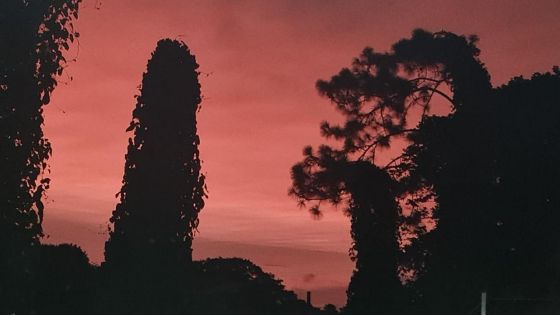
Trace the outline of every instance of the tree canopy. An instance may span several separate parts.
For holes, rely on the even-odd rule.
[[[411,158],[413,173],[431,184],[438,201],[434,214],[437,219],[437,228],[420,240],[422,251],[427,254],[418,287],[424,294],[428,308],[427,313],[437,310],[469,309],[476,305],[480,292],[486,290],[496,298],[507,299],[540,299],[558,302],[560,285],[558,258],[560,244],[555,235],[556,223],[560,218],[558,212],[558,183],[560,168],[555,161],[560,149],[557,136],[559,132],[558,109],[560,80],[559,73],[534,74],[531,79],[515,78],[505,85],[494,89],[485,104],[484,111],[458,112],[446,117],[433,117],[424,121],[408,151]],[[531,312],[537,312],[536,303],[525,303]],[[514,308],[514,302],[508,304],[494,306]],[[550,310],[553,304],[541,306]]]

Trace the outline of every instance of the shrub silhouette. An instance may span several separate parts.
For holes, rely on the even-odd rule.
[[[77,246],[69,244],[63,244],[59,245],[41,245],[40,251],[39,265],[37,273],[37,298],[35,304],[35,312],[38,314],[91,314],[93,302],[95,267],[90,265],[87,255]]]
[[[294,292],[286,291],[280,280],[275,279],[273,275],[265,272],[259,267],[247,260],[239,258],[214,258],[201,261],[196,263],[197,277],[197,288],[195,292],[193,314],[208,315],[217,315],[226,314],[230,315],[271,314],[291,314],[296,315],[319,314],[319,310],[309,306],[303,301],[298,299]]]

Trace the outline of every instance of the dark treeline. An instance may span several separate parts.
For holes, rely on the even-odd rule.
[[[322,215],[321,202],[343,206],[351,222],[352,247],[349,254],[356,264],[347,292],[348,298],[342,314],[471,314],[478,311],[481,292],[488,292],[488,314],[554,314],[560,307],[560,243],[556,234],[560,193],[560,108],[560,72],[556,66],[551,73],[538,73],[529,79],[518,77],[501,87],[492,87],[489,74],[478,56],[477,37],[415,30],[410,38],[398,41],[387,54],[368,49],[328,81],[317,81],[317,90],[334,104],[346,121],[340,125],[321,123],[323,136],[340,141],[337,145],[304,148],[304,159],[293,167],[291,195],[317,215]],[[197,61],[185,43],[168,39],[159,41],[147,65],[128,131],[134,133],[129,139],[120,199],[109,220],[113,224],[105,248],[105,261],[99,266],[92,265],[83,251],[75,245],[41,245],[43,209],[42,198],[49,185],[47,161],[52,149],[42,132],[43,110],[67,63],[63,54],[79,35],[71,24],[78,16],[79,0],[8,0],[0,5],[0,227],[0,314],[336,314],[340,311],[330,304],[320,310],[299,299],[278,280],[249,261],[237,258],[220,258],[192,261],[192,242],[207,195],[200,159],[196,116],[202,105]],[[407,144],[390,162],[382,164],[377,156],[395,142]],[[431,108],[445,102],[450,108],[448,116],[432,115]]]
[[[343,312],[349,314],[472,314],[480,311],[481,293],[488,292],[488,312],[492,314],[555,314],[560,307],[560,242],[556,234],[559,220],[560,167],[557,163],[560,152],[560,72],[556,66],[551,73],[537,73],[530,79],[516,77],[504,86],[493,88],[487,70],[478,57],[477,38],[460,36],[447,32],[432,33],[416,29],[411,38],[398,41],[389,53],[377,53],[369,47],[348,67],[327,81],[318,81],[317,88],[346,119],[342,125],[321,124],[322,135],[341,141],[340,147],[322,145],[316,150],[310,147],[304,149],[305,159],[292,168],[292,194],[315,214],[321,214],[320,201],[344,205],[352,223],[353,255],[356,267],[348,289],[348,300]],[[384,148],[389,148],[398,139],[409,145],[389,163],[381,164],[375,156]],[[451,114],[444,116],[430,115],[430,109],[439,102],[449,104]],[[421,116],[417,126],[409,126],[415,116]]]

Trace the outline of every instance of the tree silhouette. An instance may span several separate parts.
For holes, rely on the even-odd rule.
[[[43,206],[41,199],[50,182],[44,175],[51,152],[50,142],[44,137],[42,130],[43,118],[43,105],[50,103],[50,96],[56,85],[56,76],[61,75],[67,63],[63,53],[79,34],[75,32],[72,22],[77,16],[80,0],[35,1],[7,0],[0,5],[0,83],[0,173],[0,252],[3,257],[0,262],[0,305],[0,309],[12,312],[18,309],[25,312],[32,305],[33,295],[29,282],[33,276],[36,252],[42,232]]]
[[[353,250],[357,268],[349,287],[346,311],[352,313],[376,312],[381,314],[400,313],[398,300],[407,298],[399,283],[399,275],[406,277],[406,273],[418,274],[423,263],[417,259],[411,262],[401,261],[399,238],[404,236],[413,238],[425,232],[422,220],[429,216],[429,205],[433,200],[433,192],[429,184],[411,174],[406,151],[385,165],[376,165],[376,154],[379,149],[390,147],[392,139],[413,136],[419,128],[409,128],[410,113],[418,107],[423,117],[427,117],[435,97],[442,97],[455,111],[467,107],[490,92],[489,76],[477,57],[476,37],[467,38],[447,32],[432,33],[416,29],[411,39],[404,39],[394,44],[390,53],[376,53],[370,48],[366,48],[349,69],[345,68],[328,81],[318,81],[317,86],[320,93],[329,98],[346,120],[343,126],[322,122],[321,129],[323,136],[341,141],[343,145],[339,148],[322,145],[316,153],[311,147],[304,150],[305,160],[292,168],[293,185],[290,192],[303,204],[310,201],[327,201],[334,204],[345,203],[352,222]],[[313,213],[320,213],[319,203],[311,206]],[[387,291],[394,298],[383,297]],[[446,93],[447,87],[453,94]]]
[[[197,68],[195,58],[184,43],[174,40],[165,39],[158,42],[144,74],[132,121],[127,131],[134,131],[134,137],[129,139],[122,189],[119,194],[121,199],[111,218],[114,227],[106,244],[106,262],[110,265],[123,265],[156,262],[160,263],[185,264],[191,261],[191,247],[193,235],[198,224],[198,214],[204,205],[205,190],[204,177],[200,172],[201,168],[198,149],[199,139],[196,126],[196,116],[201,99]]]
[[[131,123],[126,131],[134,131],[134,137],[129,139],[122,187],[120,193],[120,201],[109,220],[115,225],[105,246],[105,262],[103,266],[102,293],[100,298],[103,302],[96,312],[110,314],[137,313],[183,313],[188,308],[190,284],[189,267],[192,260],[192,239],[198,223],[198,213],[204,207],[205,190],[204,177],[201,173],[201,162],[199,156],[196,117],[201,99],[196,60],[184,43],[175,40],[165,39],[159,41],[145,72]]]
[[[510,305],[495,305],[497,311],[527,314],[553,312],[560,299],[560,270],[557,266],[560,244],[555,235],[556,225],[560,217],[554,209],[558,208],[558,181],[560,170],[556,161],[560,152],[558,110],[554,104],[560,103],[560,79],[557,73],[534,74],[530,80],[515,78],[506,85],[493,90],[485,102],[484,110],[458,111],[453,115],[425,120],[408,151],[411,155],[415,174],[432,183],[437,196],[438,206],[435,214],[438,220],[437,228],[422,240],[424,249],[430,251],[425,263],[426,272],[416,285],[423,293],[427,306],[426,313],[460,311],[467,312],[477,305],[481,290],[487,290],[491,297],[506,299],[540,299],[551,300],[548,304],[524,303],[523,307],[509,301]]]

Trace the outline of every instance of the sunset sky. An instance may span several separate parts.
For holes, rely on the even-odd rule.
[[[46,111],[45,131],[53,146],[53,155],[50,160],[52,181],[45,212],[46,242],[68,242],[80,245],[95,264],[102,261],[109,217],[117,201],[115,197],[121,186],[129,123],[143,72],[157,41],[166,37],[183,40],[197,58],[204,100],[198,118],[203,170],[207,175],[209,198],[200,216],[200,224],[194,247],[194,258],[238,256],[248,258],[284,280],[287,287],[299,291],[312,290],[317,306],[329,302],[342,306],[345,301],[345,292],[353,266],[347,255],[350,244],[349,223],[341,210],[326,213],[321,220],[315,220],[288,195],[290,167],[301,158],[301,151],[306,144],[320,144],[319,121],[338,118],[329,101],[320,97],[314,87],[316,80],[328,78],[350,63],[366,45],[385,52],[390,45],[420,27],[432,31],[447,30],[462,34],[477,34],[480,38],[481,58],[488,67],[495,85],[504,84],[510,77],[548,70],[560,61],[560,4],[559,0],[507,1],[419,1],[287,0],[283,1],[85,0],[76,26],[80,34],[79,43],[67,55],[67,59],[77,58],[66,70]]]

